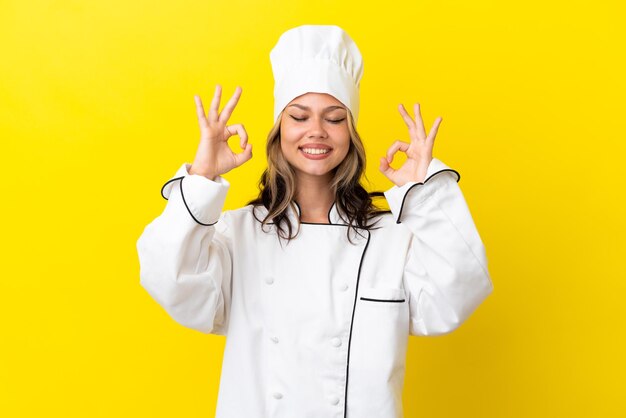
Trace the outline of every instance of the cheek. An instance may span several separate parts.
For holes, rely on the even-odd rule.
[[[294,140],[289,138],[281,137],[280,146],[283,157],[291,164],[293,164],[297,157],[298,152],[299,152]]]
[[[300,131],[303,131],[297,127],[291,126],[293,125],[286,124],[286,126],[281,129],[281,137],[283,145],[292,145],[298,142],[298,141],[302,136],[305,133]]]
[[[287,146],[286,141],[283,136],[282,138],[281,136],[280,147],[282,155],[286,158],[289,158],[290,154],[289,146]]]
[[[280,132],[280,144],[282,149],[285,150],[287,144],[289,144],[290,140],[289,130],[283,127],[281,127]]]
[[[351,143],[349,132],[346,130],[340,133],[338,137],[342,138],[339,142],[338,146],[341,148],[342,152],[347,154],[348,151],[350,147]]]
[[[285,136],[281,135],[281,139],[280,143],[281,149],[284,154],[289,154],[294,152],[294,149],[296,141],[295,142],[294,138],[287,135]]]
[[[350,149],[350,145],[349,142],[343,147],[342,148],[341,157],[341,161],[342,161],[346,158],[348,154]]]

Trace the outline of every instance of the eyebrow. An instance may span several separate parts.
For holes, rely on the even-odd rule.
[[[335,105],[334,106],[330,106],[324,109],[325,112],[330,111],[336,109],[345,109],[344,107]],[[305,106],[298,104],[293,104],[289,106],[294,106],[304,110],[311,110],[310,107]]]

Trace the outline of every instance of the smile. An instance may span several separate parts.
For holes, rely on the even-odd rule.
[[[306,159],[313,160],[319,160],[327,158],[332,152],[333,148],[317,147],[308,147],[300,147],[299,150]]]
[[[330,150],[331,149],[327,149],[309,148],[302,148],[302,150],[304,153],[316,155],[317,154],[325,154],[329,152]]]

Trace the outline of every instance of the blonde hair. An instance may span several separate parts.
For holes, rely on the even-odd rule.
[[[269,211],[264,219],[260,220],[263,226],[273,223],[277,228],[279,237],[291,240],[298,235],[301,226],[298,222],[296,232],[287,215],[289,208],[296,212],[296,175],[294,169],[282,154],[280,131],[282,115],[281,111],[267,137],[266,154],[268,164],[259,181],[260,192],[258,197],[248,203],[255,206],[262,205]],[[371,229],[375,224],[369,225],[370,219],[383,213],[389,213],[389,210],[381,210],[373,204],[372,197],[383,197],[383,192],[376,192],[368,193],[362,185],[361,180],[365,173],[366,163],[365,149],[355,126],[352,114],[348,109],[347,116],[347,122],[350,135],[350,146],[347,154],[343,161],[334,169],[334,175],[330,187],[334,195],[338,213],[355,232],[360,233],[359,229]]]

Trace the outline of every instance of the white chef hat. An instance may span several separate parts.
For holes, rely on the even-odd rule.
[[[282,34],[270,54],[270,59],[275,82],[274,89],[274,121],[289,102],[295,98],[308,92],[328,93],[344,104],[351,111],[356,125],[359,111],[359,92],[360,82],[363,72],[363,61],[358,47],[346,32],[336,25],[303,25],[288,30]]]

